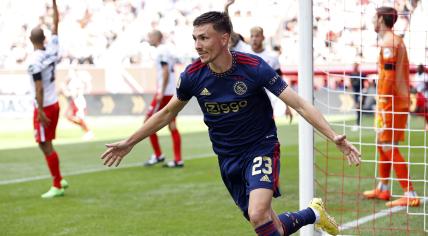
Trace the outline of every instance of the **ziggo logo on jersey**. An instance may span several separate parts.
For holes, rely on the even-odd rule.
[[[240,101],[227,103],[207,102],[204,103],[206,110],[209,114],[215,114],[213,115],[222,114],[226,114],[230,112],[239,112],[239,110],[245,107],[246,107],[248,102],[245,100]]]

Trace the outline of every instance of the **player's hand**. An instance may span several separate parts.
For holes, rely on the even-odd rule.
[[[51,120],[48,118],[43,110],[39,110],[37,114],[37,120],[44,126],[48,126]]]
[[[161,93],[157,93],[156,96],[156,100],[157,104],[159,104],[160,105],[163,98],[163,94]]]
[[[339,150],[345,155],[348,161],[348,164],[351,165],[355,164],[357,167],[361,162],[361,154],[352,144],[347,141],[346,136],[347,135],[338,135],[334,138],[334,142]]]
[[[115,142],[117,143],[106,144],[107,150],[102,154],[101,159],[104,160],[104,165],[108,165],[110,168],[114,163],[116,167],[120,164],[123,158],[132,150],[133,146],[127,143],[126,140],[122,140],[124,141]]]
[[[293,119],[293,114],[290,107],[288,106],[287,105],[285,113],[286,117],[289,117],[289,124],[291,124]]]

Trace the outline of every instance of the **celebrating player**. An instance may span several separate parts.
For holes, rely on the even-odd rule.
[[[396,200],[387,202],[386,206],[390,207],[397,206],[418,206],[420,202],[415,193],[412,183],[409,179],[408,169],[404,159],[397,146],[400,141],[404,141],[404,130],[406,126],[410,103],[409,72],[409,63],[406,48],[401,37],[395,35],[392,29],[397,19],[397,12],[394,8],[388,7],[381,7],[376,9],[376,14],[373,19],[374,28],[380,39],[379,72],[378,89],[378,98],[376,120],[376,124],[378,131],[379,173],[380,181],[377,187],[373,190],[366,191],[362,194],[369,199],[375,198],[388,201],[391,197],[388,180],[390,178],[391,164],[394,169],[405,196]]]
[[[157,70],[157,90],[147,114],[145,121],[155,113],[162,109],[171,99],[174,93],[175,87],[174,69],[175,59],[171,54],[166,46],[162,42],[163,35],[159,30],[154,30],[149,33],[149,41],[150,45],[155,47],[156,49],[155,65]],[[181,155],[181,138],[178,130],[176,126],[175,118],[169,122],[168,126],[171,133],[174,153],[174,160],[167,163],[163,166],[172,168],[179,167],[183,167],[184,165]],[[154,154],[143,164],[146,166],[151,166],[164,161],[165,159],[162,153],[156,133],[150,134],[150,141],[154,150]]]
[[[207,12],[196,18],[193,23],[193,36],[199,59],[185,69],[177,85],[177,93],[163,109],[156,113],[138,130],[128,138],[119,142],[106,145],[108,149],[101,155],[105,165],[118,166],[122,160],[132,149],[134,145],[169,123],[194,95],[196,97],[204,116],[204,120],[208,127],[214,151],[217,155],[223,181],[235,202],[252,225],[258,235],[290,235],[305,225],[314,223],[331,234],[338,234],[338,227],[333,218],[329,216],[325,210],[321,199],[314,199],[307,208],[297,212],[288,212],[277,215],[271,207],[272,198],[280,196],[279,185],[280,149],[271,105],[264,88],[267,89],[293,108],[322,133],[335,143],[348,159],[349,164],[360,164],[360,154],[356,148],[347,141],[344,135],[337,135],[331,128],[320,112],[309,103],[300,98],[261,58],[250,54],[228,51],[228,45],[233,27],[227,14],[219,12]]]
[[[59,116],[59,106],[55,88],[55,65],[58,59],[58,28],[59,16],[56,1],[53,0],[53,20],[52,37],[50,41],[46,46],[44,45],[45,37],[43,30],[39,27],[32,29],[30,37],[34,50],[28,69],[30,75],[35,94],[35,105],[33,121],[36,141],[44,155],[53,180],[53,185],[48,192],[41,195],[42,198],[52,198],[64,195],[64,189],[68,187],[68,183],[63,179],[60,172],[59,157],[52,144],[52,141],[55,137],[56,128]]]

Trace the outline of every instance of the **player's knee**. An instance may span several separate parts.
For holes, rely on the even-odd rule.
[[[251,224],[257,226],[265,223],[271,220],[270,209],[268,209],[261,207],[255,207],[253,208],[248,210],[248,213]]]

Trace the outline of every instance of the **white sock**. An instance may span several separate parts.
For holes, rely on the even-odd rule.
[[[389,190],[389,185],[386,185],[381,182],[379,182],[377,188],[378,189],[382,191],[386,191]]]
[[[403,194],[407,197],[409,197],[413,198],[417,197],[417,195],[415,191],[408,191]]]
[[[316,219],[314,223],[315,224],[319,222],[320,220],[320,214],[318,210],[312,207],[310,207],[313,211],[316,217]]]

